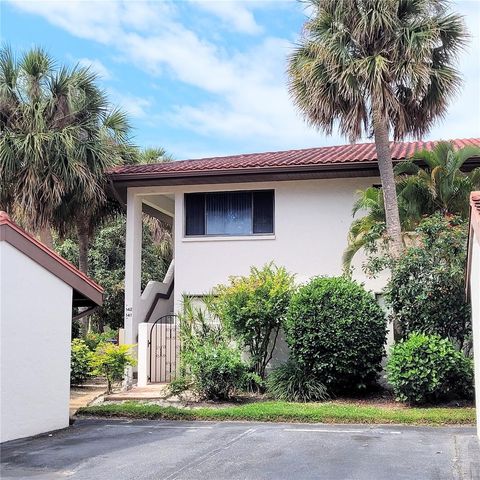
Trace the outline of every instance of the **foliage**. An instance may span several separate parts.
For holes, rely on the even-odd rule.
[[[439,211],[443,216],[457,215],[466,220],[469,214],[469,200],[470,192],[480,187],[480,168],[476,168],[468,173],[462,172],[462,167],[469,158],[480,156],[480,148],[471,145],[457,150],[452,142],[440,142],[430,151],[424,150],[416,152],[410,161],[399,162],[395,169],[398,179],[398,190],[408,208],[408,214],[413,218],[418,220],[424,215],[429,215]]]
[[[370,134],[374,128],[374,112],[380,110],[387,120],[387,130],[391,130],[396,141],[409,134],[419,137],[426,133],[439,117],[444,116],[449,101],[456,92],[461,82],[460,75],[455,65],[455,59],[467,41],[467,33],[461,16],[449,11],[449,2],[406,0],[401,2],[364,0],[352,2],[333,0],[310,0],[311,14],[304,27],[303,35],[289,60],[289,85],[293,100],[310,123],[331,133],[337,123],[341,133],[354,141]]]
[[[261,268],[251,267],[249,276],[239,277],[231,277],[229,284],[216,287],[213,293],[217,296],[214,305],[216,313],[233,335],[248,350],[255,373],[263,380],[265,376],[265,369],[271,359],[279,331],[286,314],[293,289],[293,276],[282,267],[277,267],[270,263]]]
[[[92,365],[95,374],[104,376],[107,380],[107,392],[111,393],[113,383],[122,381],[127,367],[135,365],[136,361],[129,353],[133,345],[116,345],[109,343],[100,343],[97,347],[92,358]]]
[[[79,66],[57,68],[52,58],[42,49],[34,48],[27,52],[18,61],[8,47],[3,47],[0,52],[0,168],[0,200],[2,209],[7,209],[18,220],[34,231],[41,231],[53,225],[63,231],[70,228],[98,207],[106,203],[104,171],[108,168],[123,161],[122,156],[126,148],[130,148],[128,137],[129,126],[125,113],[111,107],[104,92],[96,85],[97,77],[90,69]]]
[[[86,380],[92,376],[92,369],[91,365],[92,359],[92,352],[83,340],[77,338],[72,340],[71,345],[71,358],[70,381],[71,385],[78,385],[83,384]]]
[[[480,149],[472,146],[456,149],[452,142],[439,142],[432,151],[424,150],[415,152],[411,160],[398,163],[395,169],[396,177],[396,186],[401,224],[404,242],[410,239],[419,223],[427,216],[440,212],[443,216],[458,215],[464,219],[468,218],[470,192],[480,187],[480,169],[476,168],[472,172],[464,173],[461,169],[468,158],[480,155]],[[367,212],[364,216],[354,220],[349,230],[348,245],[343,257],[344,267],[348,271],[353,257],[363,246],[370,254],[379,247],[376,243],[386,235],[385,224],[385,212],[382,188],[370,187],[359,192],[359,197],[352,208],[354,217],[358,212]],[[417,162],[423,162],[425,166],[420,166]]]
[[[197,394],[208,399],[228,399],[237,390],[244,387],[247,380],[248,367],[242,359],[240,350],[231,341],[225,329],[220,325],[213,324],[206,311],[199,307],[193,306],[190,299],[185,298],[184,311],[180,317],[182,350],[181,351],[181,374]],[[209,304],[208,298],[205,303]]]
[[[408,248],[402,257],[388,263],[391,271],[391,277],[386,289],[386,299],[393,312],[395,322],[399,327],[401,335],[405,336],[414,331],[438,335],[448,338],[456,344],[458,348],[467,348],[471,334],[470,308],[465,296],[464,276],[468,223],[458,217],[446,217],[436,214],[424,220],[416,230],[416,244]]]
[[[107,325],[114,329],[123,327],[124,307],[125,250],[125,242],[126,220],[124,215],[118,215],[102,227],[97,233],[89,251],[89,276],[102,286],[105,290],[103,306],[91,317],[93,322],[102,325]],[[155,242],[149,227],[144,224],[142,248],[142,290],[149,280],[162,280],[171,261],[170,239],[166,239],[160,244]],[[67,239],[55,244],[56,250],[63,256],[73,263],[78,265],[78,245],[73,239]]]
[[[95,351],[99,344],[108,342],[112,340],[116,340],[117,333],[113,330],[109,329],[105,331],[100,333],[91,331],[86,334],[84,341],[88,348],[93,352]],[[117,342],[112,342],[115,343]]]
[[[181,376],[172,380],[171,381],[168,386],[170,394],[174,396],[178,396],[179,395],[188,389],[190,385],[188,379],[185,377]]]
[[[423,425],[473,425],[475,421],[475,407],[453,408],[394,408],[387,406],[349,404],[343,401],[321,403],[289,403],[282,401],[266,401],[226,407],[225,408],[207,407],[189,409],[138,402],[130,402],[105,404],[83,408],[77,414],[111,417],[181,420],[242,421],[283,422],[358,424],[400,424]]]
[[[451,342],[436,335],[429,336],[421,333],[412,333],[406,340],[402,340],[393,347],[387,365],[388,379],[394,390],[397,399],[404,402],[419,404],[430,402],[434,403],[452,398],[471,398],[473,391],[473,361],[455,348]]]
[[[381,369],[380,364],[383,356],[386,333],[386,320],[383,312],[374,299],[361,285],[344,277],[316,277],[302,287],[293,295],[285,324],[286,335],[293,359],[297,361],[301,368],[315,375],[327,388],[330,392],[364,390],[373,382]]]
[[[267,392],[276,399],[280,400],[296,402],[325,401],[329,396],[326,388],[313,373],[299,366],[297,362],[290,358],[287,362],[274,369],[269,375],[266,382],[267,388]]]

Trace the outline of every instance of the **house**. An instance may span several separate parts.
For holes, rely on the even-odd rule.
[[[0,442],[21,438],[63,428],[69,426],[70,372],[70,347],[71,341],[72,307],[95,308],[103,303],[103,289],[53,251],[45,246],[12,222],[6,213],[0,211]]]
[[[359,144],[179,161],[168,163],[117,167],[110,174],[111,185],[118,199],[127,206],[125,305],[125,343],[138,343],[139,359],[139,385],[155,380],[148,372],[150,365],[162,358],[161,372],[174,369],[176,345],[155,345],[176,336],[176,326],[169,326],[162,334],[152,334],[152,325],[156,320],[179,310],[184,294],[200,298],[216,285],[227,281],[229,276],[247,274],[251,265],[260,266],[270,261],[287,268],[300,283],[315,275],[338,275],[342,273],[342,254],[347,244],[347,233],[352,220],[352,207],[358,190],[380,183],[375,147],[373,143]],[[165,279],[156,279],[142,292],[140,283],[141,273],[142,211],[172,226],[174,242],[174,258]],[[391,149],[394,162],[408,158],[418,149],[431,149],[435,142],[392,143]],[[362,275],[360,254],[354,261],[354,278],[363,281],[368,289],[380,294],[386,278],[369,279]],[[455,146],[480,145],[480,139],[454,140]],[[480,158],[471,158],[467,164],[469,168],[480,165]],[[171,317],[164,317],[169,321],[159,323],[171,324]]]
[[[470,199],[470,225],[468,245],[467,274],[467,292],[470,298],[472,311],[473,349],[474,353],[475,389],[477,412],[480,412],[480,192],[472,192]],[[480,438],[480,414],[477,413],[477,433]]]

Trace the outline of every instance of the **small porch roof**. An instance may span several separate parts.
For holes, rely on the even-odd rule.
[[[103,303],[103,288],[54,251],[43,244],[13,222],[5,212],[0,211],[0,241],[7,242],[35,262],[73,288],[73,307],[90,307],[101,306]]]

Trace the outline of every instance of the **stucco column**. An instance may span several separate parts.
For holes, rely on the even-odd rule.
[[[125,338],[125,343],[130,344],[137,344],[138,323],[142,320],[139,317],[141,289],[141,262],[142,240],[142,205],[141,198],[129,189],[127,192],[127,206],[126,239],[125,274],[125,314],[124,318]],[[132,383],[132,369],[130,368],[127,373],[126,383],[128,388]]]

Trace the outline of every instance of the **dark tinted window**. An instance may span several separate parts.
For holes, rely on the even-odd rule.
[[[274,191],[243,192],[220,192],[185,194],[186,224],[186,235],[232,235],[230,236],[274,233]]]

